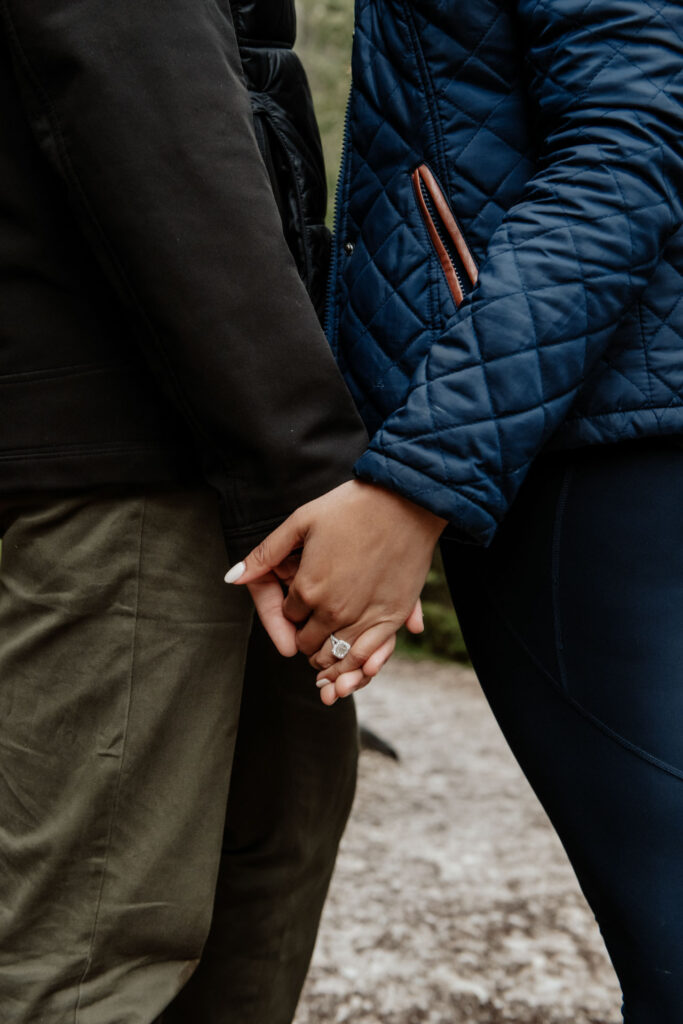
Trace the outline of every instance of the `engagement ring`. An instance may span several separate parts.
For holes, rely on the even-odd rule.
[[[333,633],[330,637],[330,641],[332,645],[332,652],[335,658],[339,660],[343,659],[347,655],[351,648],[351,644],[342,639],[337,639]]]

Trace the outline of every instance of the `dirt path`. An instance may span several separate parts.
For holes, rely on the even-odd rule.
[[[373,753],[363,753],[356,806],[343,844],[310,975],[295,1024],[448,1024],[616,1024],[620,1019],[618,989],[593,921],[554,833],[501,738],[471,671],[429,662],[395,661],[359,699],[360,720],[394,744],[402,756],[399,764]]]

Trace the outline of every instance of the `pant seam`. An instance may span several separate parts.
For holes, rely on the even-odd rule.
[[[147,506],[147,498],[143,496],[140,520],[136,576],[135,606],[134,610],[132,636],[123,739],[107,836],[105,852],[87,957],[83,972],[78,983],[74,1013],[74,1024],[78,1024],[80,1013],[83,987],[91,967],[109,861],[114,824],[116,819],[119,803],[130,716],[136,648],[140,598],[140,580],[142,560],[143,537]]]
[[[552,674],[539,660],[531,650],[494,599],[489,596],[489,602],[495,610],[508,630],[533,664],[547,679],[558,694],[578,713],[604,734],[634,755],[662,771],[678,779],[683,781],[683,771],[651,754],[614,730],[601,719],[592,713],[570,694],[562,683],[557,681]]]

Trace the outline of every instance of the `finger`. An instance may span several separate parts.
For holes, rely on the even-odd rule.
[[[226,574],[224,582],[232,584],[246,584],[260,578],[285,561],[291,553],[301,547],[305,539],[306,531],[303,518],[296,511],[280,526],[270,534],[240,562],[232,566]]]
[[[343,685],[352,687],[363,678],[363,670],[359,669],[352,672],[343,673],[334,683],[325,678],[320,679],[316,681],[316,686],[321,690],[330,685],[337,687],[341,681]]]
[[[358,692],[364,688],[372,681],[372,677],[368,677],[361,673],[361,677],[359,681],[351,683],[347,678],[353,674],[347,672],[335,682],[335,691],[338,697],[343,698],[350,696],[354,693]],[[340,678],[342,681],[340,684]]]
[[[314,669],[324,670],[335,665],[337,660],[333,654],[331,645],[328,639],[319,650],[309,658],[309,662]],[[387,654],[382,654],[378,651],[373,653],[365,664],[364,669],[367,675],[374,675],[386,662],[393,652],[396,642],[395,633],[389,642],[391,646]],[[410,632],[417,633],[424,631],[421,601],[419,599],[405,624]],[[376,669],[371,667],[377,664]],[[369,671],[367,665],[371,666]]]
[[[328,685],[334,685],[338,696],[346,696],[350,693],[362,688],[368,684],[390,658],[396,646],[396,634],[393,634],[387,641],[376,650],[364,664],[362,668],[351,672],[341,673],[332,684],[328,678],[329,672],[319,674],[324,677],[317,680],[317,686],[321,688]]]
[[[387,662],[393,653],[396,645],[396,635],[395,633],[364,662],[363,669],[362,669],[365,676],[370,678],[375,676]]]
[[[323,705],[332,706],[338,699],[335,686],[332,682],[320,688],[320,694]]]
[[[336,664],[337,660],[332,652],[332,644],[328,635],[323,644],[313,655],[309,657],[309,662],[312,667],[318,670],[326,669]]]
[[[340,630],[332,634],[325,633],[323,644],[309,658],[309,662],[311,666],[317,669],[325,669],[333,666],[337,664],[339,660],[333,653],[332,635],[337,640],[344,640],[350,643],[350,637],[344,635],[344,631]],[[297,643],[305,642],[305,636],[302,631],[297,638]],[[302,650],[301,645],[298,649]]]
[[[284,585],[290,586],[293,581],[300,565],[301,557],[298,552],[287,557],[278,565],[273,568],[273,572]]]
[[[413,610],[406,621],[405,625],[409,632],[416,634],[422,633],[424,630],[424,621],[421,601],[419,598]]]
[[[330,706],[335,703],[337,699],[347,697],[368,685],[372,678],[365,676],[361,669],[354,672],[345,673],[334,683],[327,683],[320,688],[321,698],[324,704]]]
[[[297,633],[297,645],[299,650],[310,658],[317,652],[321,650],[325,651],[333,664],[337,661],[332,652],[331,631],[329,618],[321,618],[317,610],[313,610],[312,615],[309,607],[310,617]],[[349,635],[349,631],[342,628],[333,630],[336,639],[352,642],[355,636]],[[288,609],[285,605],[285,613],[288,614]],[[356,632],[363,632],[362,628]]]
[[[396,634],[394,633],[383,645],[374,652],[362,666],[364,674],[369,677],[376,675],[392,655],[396,645]],[[312,667],[321,669],[320,676],[325,676],[331,674],[324,671],[330,665],[335,663],[334,655],[325,660],[321,655],[320,651],[308,660]]]
[[[280,654],[286,657],[292,657],[297,653],[296,638],[296,627],[283,615],[282,608],[284,596],[281,586],[276,578],[252,582],[248,587],[258,615],[266,631]]]
[[[289,588],[289,590],[283,604],[283,613],[291,623],[297,624],[300,627],[306,623],[313,609],[309,603],[300,592],[297,581],[295,577]]]
[[[327,684],[334,686],[337,697],[343,698],[348,696],[359,689],[369,681],[369,677],[365,677],[362,668],[354,671],[344,673],[338,677],[334,684]]]
[[[397,627],[395,623],[387,621],[375,625],[364,631],[354,640],[350,651],[343,659],[339,659],[332,665],[320,671],[318,678],[326,677],[330,682],[334,682],[341,674],[361,668],[380,647],[395,634]],[[344,630],[334,635],[344,637]],[[299,637],[296,638],[301,650]]]

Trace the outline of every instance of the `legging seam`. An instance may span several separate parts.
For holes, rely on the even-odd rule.
[[[565,471],[556,504],[555,519],[553,530],[551,562],[552,610],[556,658],[561,686],[564,692],[568,694],[567,672],[564,657],[564,646],[559,596],[560,576],[560,559],[562,534],[569,491],[574,475],[574,467],[570,465]]]
[[[107,835],[105,853],[86,962],[78,985],[76,1003],[74,1011],[74,1024],[78,1024],[83,988],[92,964],[94,947],[98,928],[112,840],[114,825],[118,810],[122,782],[123,768],[127,744],[132,696],[137,639],[137,629],[140,600],[140,581],[142,562],[143,540],[147,503],[147,499],[143,497],[139,531],[139,542],[137,560],[135,606],[132,633],[124,728],[119,764]]]
[[[504,625],[508,630],[533,664],[550,683],[555,691],[578,713],[609,738],[636,756],[664,772],[678,779],[683,781],[683,771],[647,752],[614,730],[586,708],[568,692],[566,688],[559,682],[555,678],[533,653],[497,603],[494,598],[489,596],[490,603],[500,617]]]

